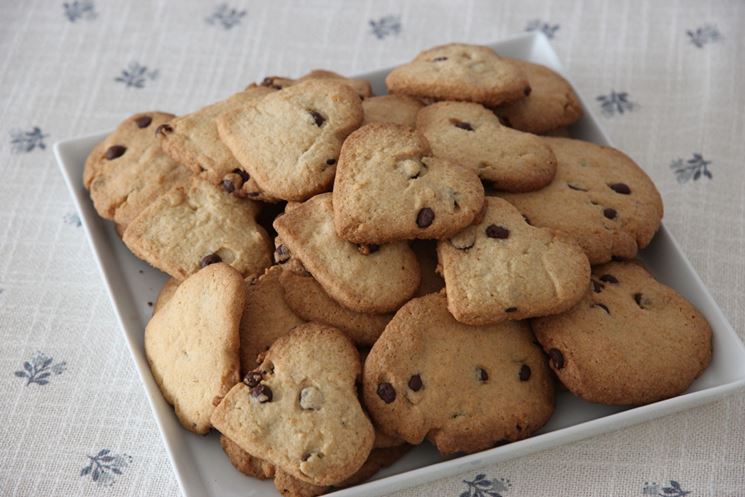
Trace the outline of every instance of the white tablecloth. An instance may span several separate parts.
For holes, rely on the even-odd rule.
[[[0,4],[0,495],[41,496],[143,495],[178,496],[180,491],[84,234],[50,150],[53,141],[112,128],[122,118],[137,111],[155,109],[182,113],[221,98],[268,74],[296,76],[318,66],[351,75],[403,62],[425,47],[456,40],[487,43],[530,28],[546,31],[581,93],[588,98],[616,145],[640,162],[661,189],[666,205],[665,221],[738,332],[745,330],[745,55],[745,3],[740,1],[519,1],[374,1],[254,2],[235,0],[221,6],[218,1],[4,1]],[[475,495],[476,488],[511,497],[541,495],[604,495],[745,496],[745,392],[715,404],[406,491],[395,495]]]

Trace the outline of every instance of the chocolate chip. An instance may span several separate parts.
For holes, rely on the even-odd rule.
[[[594,303],[589,307],[595,307],[603,309],[606,313],[610,315],[610,313],[609,309],[605,304],[599,303]]]
[[[304,462],[308,460],[311,456],[311,454],[310,452],[306,452],[302,455],[301,460]]]
[[[600,281],[608,283],[617,284],[619,283],[618,279],[614,276],[610,274],[605,274],[599,277]]]
[[[233,193],[235,191],[235,187],[232,181],[228,179],[226,179],[222,181],[222,189],[229,193]]]
[[[273,86],[274,82],[274,78],[270,77],[266,77],[261,81],[260,86],[270,87]]]
[[[147,305],[151,307],[153,306],[153,302],[149,301],[148,303],[147,301]]]
[[[239,175],[244,182],[248,181],[250,179],[250,175],[245,171],[244,170],[239,168],[235,168],[232,172]]]
[[[435,62],[444,61],[448,59],[448,57],[443,56],[439,56],[431,60],[433,61],[431,62]]]
[[[459,121],[454,123],[454,126],[461,129],[469,131],[475,131],[471,124],[467,122],[463,122]]]
[[[485,369],[478,367],[480,368],[476,368],[476,377],[478,381],[485,382],[487,381],[489,377],[487,372]]]
[[[517,311],[519,309],[516,307],[508,307],[510,308],[506,308],[505,311],[507,313],[513,313]]]
[[[384,382],[385,383],[380,383],[377,389],[377,393],[380,398],[386,403],[390,404],[394,401],[396,397],[396,393],[394,387],[390,383]]]
[[[263,374],[259,371],[252,371],[247,373],[243,380],[243,381],[248,387],[252,388],[260,384],[263,379]]]
[[[490,238],[505,239],[509,237],[510,231],[506,228],[502,226],[498,226],[493,224],[487,227],[485,231],[487,236]]]
[[[419,374],[416,374],[411,376],[408,382],[408,387],[412,390],[416,392],[418,391],[422,388],[423,384],[421,378]]]
[[[617,215],[617,211],[615,209],[611,208],[606,208],[603,210],[603,214],[606,218],[611,219],[615,219]]]
[[[520,369],[519,373],[519,377],[520,381],[528,381],[531,375],[531,369],[527,364],[523,364]]]
[[[331,158],[326,161],[326,164],[330,166],[335,165],[337,161],[335,158]]]
[[[576,191],[587,192],[588,190],[582,187],[574,185],[575,184],[568,183],[567,186],[571,189]]]
[[[564,357],[561,351],[555,348],[551,348],[548,352],[549,357],[552,364],[555,369],[561,369],[564,367],[565,363]]]
[[[595,280],[591,280],[591,282],[592,288],[594,293],[599,293],[603,290],[604,286],[603,284]]]
[[[435,216],[434,212],[431,208],[425,207],[420,210],[417,215],[416,223],[419,228],[425,228],[431,225],[434,220]]]
[[[378,251],[379,251],[380,247],[379,245],[375,244],[359,244],[361,245],[357,245],[358,250],[361,254],[365,255],[369,255]]]
[[[169,133],[171,133],[174,131],[172,127],[168,124],[162,124],[156,128],[155,133],[157,135],[159,134],[164,136]]]
[[[214,253],[206,256],[205,256],[201,259],[199,264],[200,268],[203,268],[209,265],[221,262],[222,260],[221,258],[218,254]]]
[[[127,148],[121,145],[113,145],[106,150],[105,155],[106,160],[113,160],[121,156],[126,152]]]
[[[627,195],[631,193],[629,186],[624,183],[614,183],[614,184],[607,185],[617,193]]]
[[[251,389],[251,396],[257,399],[260,403],[272,402],[272,393],[271,388],[264,384],[259,384]]]
[[[326,120],[321,114],[316,111],[312,110],[314,111],[309,111],[309,112],[313,119],[316,125],[316,126],[321,127]]]
[[[135,121],[136,125],[137,125],[139,129],[146,128],[150,125],[152,121],[152,117],[147,115],[139,117]]]
[[[286,262],[290,259],[290,251],[285,245],[281,244],[276,247],[274,254],[274,258],[276,263],[282,264]]]
[[[524,89],[524,94],[526,97],[530,95],[532,91],[532,88],[530,86],[526,86]]]

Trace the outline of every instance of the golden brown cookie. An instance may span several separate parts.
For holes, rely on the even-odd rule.
[[[347,85],[355,91],[360,98],[364,99],[372,96],[372,89],[369,80],[347,78],[331,71],[320,69],[316,69],[297,79],[293,79],[284,77],[272,76],[264,78],[259,86],[268,87],[279,90],[310,79],[330,79],[335,80]],[[258,86],[254,84],[248,88]]]

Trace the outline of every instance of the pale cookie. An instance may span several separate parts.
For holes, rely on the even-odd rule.
[[[550,365],[564,385],[576,395],[590,402],[618,405],[641,405],[682,394],[710,363],[712,352],[712,331],[704,316],[688,301],[672,289],[656,281],[641,265],[634,262],[613,262],[593,268],[592,281],[584,298],[576,307],[561,315],[532,320],[532,325],[541,344],[550,357]]]
[[[281,271],[279,278],[283,296],[287,306],[296,314],[307,321],[312,321],[338,328],[358,346],[371,346],[380,335],[393,315],[389,314],[373,314],[356,312],[346,308],[331,298],[311,275],[303,275],[293,271]]]
[[[540,190],[528,193],[499,195],[517,207],[532,225],[560,230],[572,236],[586,252],[591,264],[597,264],[610,261],[612,257],[633,258],[639,250],[649,244],[660,225],[663,214],[663,204],[659,193],[649,177],[626,155],[615,149],[583,141],[563,138],[543,138],[544,142],[551,146],[558,160],[557,173],[552,183]]]
[[[511,321],[489,326],[473,327],[458,322],[448,313],[445,295],[433,294],[410,301],[400,309],[370,352],[364,364],[363,389],[365,404],[377,426],[413,444],[418,444],[428,437],[443,455],[458,452],[471,453],[528,437],[547,422],[554,409],[554,390],[551,374],[542,351],[533,343],[534,339],[527,322]]]
[[[239,325],[245,297],[244,283],[239,273],[226,264],[214,264],[186,279],[178,288],[170,300],[151,318],[145,330],[144,341],[145,352],[152,374],[166,401],[174,406],[177,417],[185,428],[196,433],[204,434],[210,430],[210,417],[215,407],[234,385],[239,382]]]
[[[508,128],[500,124],[499,119],[488,109],[478,104],[463,102],[441,102],[425,107],[417,116],[417,129],[424,134],[431,146],[434,156],[444,158],[473,170],[484,180],[491,182],[494,189],[515,192],[532,191],[543,187],[550,183],[556,172],[556,158],[550,147],[537,136]]]
[[[333,79],[311,79],[264,97],[254,105],[225,112],[217,120],[220,138],[228,147],[249,175],[267,195],[280,199],[302,201],[316,194],[329,190],[333,182],[342,143],[347,136],[361,124],[363,116],[360,99],[348,86]]]
[[[285,301],[280,280],[283,270],[281,266],[272,266],[257,280],[247,285],[246,303],[240,325],[241,357],[241,369],[242,375],[255,368],[259,361],[258,356],[267,351],[274,342],[280,337],[289,334],[291,330],[305,322],[303,318],[297,315]]]
[[[472,325],[479,325],[561,313],[571,308],[584,296],[589,281],[590,265],[582,249],[571,237],[543,228],[536,228],[528,225],[517,209],[506,201],[495,197],[488,197],[485,215],[480,222],[467,228],[450,239],[438,242],[438,255],[447,290],[448,308],[457,320]]]
[[[425,136],[413,129],[389,123],[373,123],[354,132],[343,145],[333,192],[335,227],[340,237],[355,243],[377,244],[404,239],[437,239],[449,237],[471,223],[483,206],[484,197],[483,186],[474,171],[433,155]]]
[[[526,75],[522,68],[509,59],[499,56],[489,47],[456,43],[439,46],[421,52],[412,62],[394,69],[386,78],[386,84],[390,93],[437,100],[451,100],[475,102],[493,106],[520,99],[530,94],[531,89]]]
[[[275,467],[270,463],[262,459],[252,456],[241,448],[234,442],[224,435],[220,435],[220,443],[225,453],[228,457],[232,465],[240,472],[246,475],[262,480],[270,479],[275,477]]]
[[[101,217],[112,220],[121,227],[125,227],[144,209],[158,197],[175,186],[186,184],[190,176],[189,171],[170,158],[161,150],[154,132],[157,127],[175,117],[171,114],[156,112],[149,112],[136,114],[126,119],[101,143],[95,147],[87,159],[84,172],[84,185],[89,188],[92,201],[96,210]]]
[[[188,187],[177,187],[157,199],[130,224],[123,235],[123,241],[135,255],[177,279],[183,279],[205,265],[221,261],[228,263],[245,276],[260,274],[271,262],[271,246],[267,234],[256,222],[257,205],[249,201],[240,200],[202,179],[194,178]]]
[[[505,125],[521,131],[539,134],[543,134],[574,123],[582,117],[582,107],[569,82],[556,72],[542,65],[520,60],[510,59],[513,63],[522,68],[527,75],[531,90],[530,95],[523,99],[496,107],[494,111],[500,118]]]
[[[317,196],[277,218],[274,225],[285,247],[301,261],[304,267],[318,282],[330,297],[351,310],[366,313],[383,313],[395,310],[410,298],[418,288],[420,280],[420,269],[415,255],[405,241],[361,248],[338,237],[334,228],[334,215],[331,193]]]
[[[369,80],[347,78],[334,72],[320,69],[315,69],[300,78],[294,80],[289,78],[273,76],[264,78],[260,84],[260,86],[273,88],[279,90],[310,79],[330,79],[335,80],[347,85],[357,93],[359,97],[364,99],[372,96],[372,89]]]
[[[153,307],[153,313],[157,312],[172,298],[181,282],[171,276],[164,284],[160,291],[156,300]]]
[[[369,124],[375,122],[384,122],[397,124],[410,127],[415,127],[417,114],[424,106],[419,100],[403,95],[386,95],[368,98],[362,101],[362,105],[364,113],[364,118],[363,125]]]
[[[158,127],[157,135],[163,150],[177,162],[191,168],[194,174],[200,174],[214,184],[220,184],[226,175],[240,168],[240,164],[230,151],[220,140],[215,119],[224,112],[234,109],[241,109],[254,103],[275,90],[264,87],[256,87],[235,94],[226,99],[202,108],[192,113],[174,118],[166,124]]]
[[[359,354],[349,339],[336,329],[313,323],[298,326],[291,334],[278,339],[265,355],[262,364],[231,390],[215,410],[211,418],[213,426],[250,454],[264,459],[298,479],[317,485],[330,485],[341,482],[358,471],[370,453],[374,438],[374,429],[358,401],[355,382],[361,371]]]

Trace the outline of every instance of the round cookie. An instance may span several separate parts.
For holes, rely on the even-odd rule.
[[[373,95],[371,85],[368,80],[347,78],[331,71],[320,69],[315,69],[297,79],[293,79],[276,76],[265,77],[258,86],[267,87],[279,90],[310,79],[330,79],[335,80],[347,85],[357,93],[360,98],[365,99]],[[253,84],[248,87],[250,88],[257,86]]]
[[[662,199],[654,184],[639,166],[626,155],[615,149],[579,140],[560,138],[542,138],[553,150],[559,162],[555,178],[549,185],[539,191],[524,193],[499,193],[498,195],[513,204],[533,226],[552,228],[572,236],[585,251],[591,264],[598,264],[610,261],[613,257],[634,258],[638,250],[649,244],[660,225],[663,213]]]
[[[410,301],[401,308],[371,350],[365,362],[363,376],[363,393],[366,405],[376,425],[412,444],[420,444],[425,437],[430,439],[442,454],[461,452],[471,453],[527,437],[546,423],[554,410],[554,390],[551,375],[543,353],[533,342],[534,338],[526,322],[513,321],[489,326],[473,327],[458,322],[448,313],[445,295],[433,294]]]
[[[451,100],[475,102],[490,106],[494,106],[522,98],[530,93],[530,86],[526,75],[522,69],[511,60],[497,55],[490,47],[457,43],[430,48],[420,53],[409,63],[394,69],[386,78],[386,84],[390,94],[403,94],[419,98],[425,98],[437,100]]]
[[[508,128],[501,125],[498,118],[488,109],[478,104],[463,102],[440,102],[423,108],[417,115],[417,130],[423,133],[431,145],[434,156],[444,158],[473,170],[483,180],[490,181],[494,189],[515,192],[536,191],[550,183],[556,172],[556,158],[550,147],[537,136]]]
[[[593,268],[591,284],[583,300],[570,311],[556,316],[534,319],[532,325],[538,339],[551,358],[550,365],[564,385],[576,395],[590,402],[617,405],[641,405],[682,394],[710,363],[712,352],[712,331],[704,316],[685,299],[672,289],[656,281],[640,264],[633,262],[612,262]]]
[[[581,118],[582,114],[581,104],[568,81],[554,71],[542,65],[515,59],[510,59],[513,63],[522,68],[527,76],[531,89],[530,95],[523,99],[496,107],[494,111],[500,118],[505,125],[521,131],[539,134],[543,134],[564,126],[568,126]]]
[[[364,99],[362,103],[364,114],[363,126],[375,122],[385,122],[397,124],[410,127],[415,127],[417,114],[424,105],[417,99],[403,95],[383,95]]]

